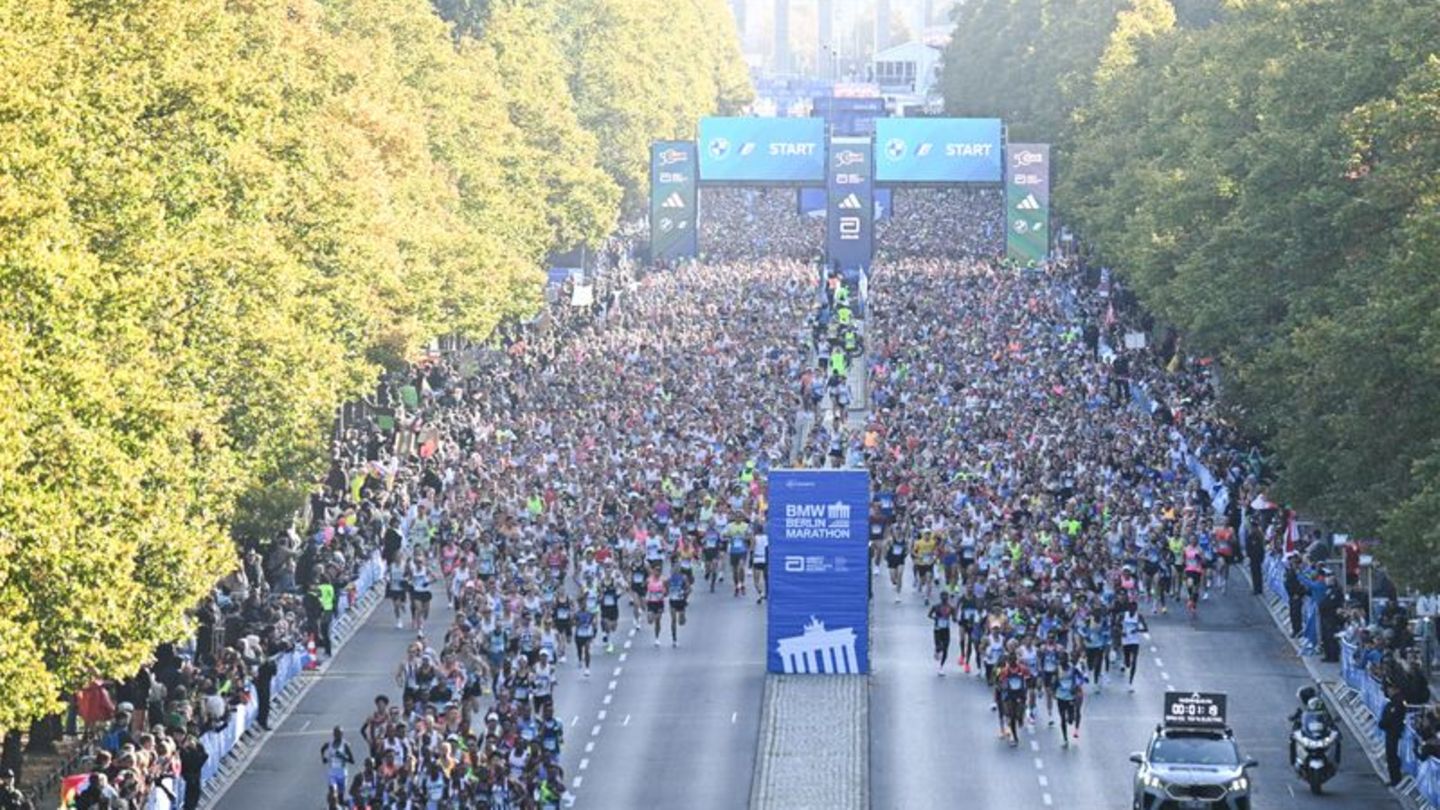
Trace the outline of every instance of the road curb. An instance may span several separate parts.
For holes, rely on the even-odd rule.
[[[223,797],[253,761],[275,730],[279,728],[313,687],[321,681],[342,649],[354,635],[368,620],[376,608],[383,601],[382,577],[365,593],[351,610],[332,627],[332,654],[313,671],[302,673],[272,698],[270,731],[252,725],[222,761],[214,779],[203,785],[198,810],[211,810]]]
[[[1288,633],[1288,609],[1280,599],[1265,593],[1253,594],[1255,584],[1247,568],[1241,568],[1245,578],[1251,587],[1252,595],[1261,600],[1280,633],[1295,652],[1310,677],[1319,687],[1346,727],[1352,739],[1361,747],[1377,776],[1383,782],[1388,781],[1388,767],[1384,760],[1383,748],[1377,745],[1374,733],[1375,721],[1368,711],[1345,695],[1348,685],[1326,676],[1311,657],[1304,655],[1304,649],[1299,641]],[[1407,810],[1435,810],[1417,793],[1413,778],[1406,776],[1398,786],[1389,788],[1391,793]]]

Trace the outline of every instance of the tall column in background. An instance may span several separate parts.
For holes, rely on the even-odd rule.
[[[817,75],[822,78],[835,78],[838,61],[838,44],[834,35],[834,0],[818,0],[818,34]]]
[[[890,47],[890,31],[891,9],[890,0],[876,0],[875,34],[874,39],[876,56],[880,52]]]
[[[736,28],[739,37],[743,45],[746,41],[747,32],[746,27],[747,22],[746,15],[746,4],[747,0],[731,0],[730,5]]]
[[[787,73],[790,69],[789,33],[789,0],[775,0],[774,9],[774,70],[778,73]]]

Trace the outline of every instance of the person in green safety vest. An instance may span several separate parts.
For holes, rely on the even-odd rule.
[[[853,314],[848,304],[841,304],[837,309],[836,315],[838,323],[842,326],[847,326],[852,322]]]
[[[849,300],[849,294],[847,286],[842,281],[835,290],[835,304],[842,307],[848,306]]]
[[[859,355],[861,351],[861,345],[859,337],[855,330],[851,329],[845,332],[842,339],[842,343],[845,353],[850,357],[855,357]]]
[[[327,580],[321,579],[312,587],[312,595],[314,603],[318,603],[317,615],[313,614],[314,630],[318,646],[323,650],[328,658],[332,653],[331,626],[335,612],[337,595],[333,584]]]
[[[832,374],[844,377],[847,375],[847,360],[845,352],[841,348],[837,347],[832,350],[830,357],[830,369]]]
[[[750,459],[745,462],[739,477],[739,481],[744,484],[749,484],[754,480],[756,463],[755,459]]]

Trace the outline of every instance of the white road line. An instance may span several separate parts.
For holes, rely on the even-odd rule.
[[[1151,645],[1149,649],[1150,649],[1150,652],[1154,653],[1158,652],[1158,647],[1154,645]]]
[[[1043,803],[1047,806],[1051,806],[1053,801],[1051,795],[1047,792],[1042,794],[1042,799]]]
[[[589,741],[586,743],[585,752],[588,753],[593,752],[595,745],[595,741]]]
[[[631,714],[627,714],[622,722],[622,726],[628,726],[631,718]]]
[[[1034,760],[1034,764],[1037,770],[1039,769],[1043,769],[1044,766],[1042,758],[1036,757]]]
[[[582,758],[578,766],[579,770],[583,770],[587,769],[590,760],[587,758]]]
[[[607,692],[607,693],[603,698],[603,704],[608,705],[612,702],[613,698],[613,694]]]
[[[615,680],[611,680],[608,684],[607,689],[613,691],[616,687],[618,682]]]
[[[1039,742],[1035,740],[1031,740],[1030,743],[1032,750],[1038,752],[1040,748]]]
[[[578,723],[579,717],[578,715],[575,715],[572,720],[571,726],[573,727],[574,726]]]
[[[632,637],[635,636],[639,628],[633,627],[628,631],[628,636]]]
[[[1156,656],[1155,661],[1157,667],[1164,668],[1163,660]]]
[[[738,712],[732,712],[732,716],[731,721],[733,725],[737,722]]]
[[[617,666],[613,671],[612,675],[618,678],[621,674],[623,670],[623,667]]]
[[[632,645],[632,641],[628,640],[624,643],[623,647],[627,650],[630,649]]]
[[[1168,682],[1170,679],[1169,673],[1162,670],[1160,674],[1161,674],[1162,679]]]
[[[1037,777],[1039,784],[1042,788],[1044,787],[1048,787],[1048,777],[1042,774]]]
[[[599,721],[603,721],[607,718],[608,711],[603,709],[598,712],[597,718]]]
[[[628,658],[628,653],[621,653],[618,659],[622,663]]]
[[[597,723],[592,727],[591,736],[598,736],[601,729],[601,725]]]
[[[583,782],[583,776],[576,776],[574,780],[572,781],[571,786],[572,789],[580,787]],[[573,796],[571,797],[566,797],[572,799],[571,804],[573,804]]]

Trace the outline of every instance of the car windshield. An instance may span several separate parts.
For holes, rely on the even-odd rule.
[[[1163,737],[1155,740],[1150,753],[1151,763],[1233,766],[1239,764],[1239,755],[1236,745],[1230,740],[1201,737]]]

